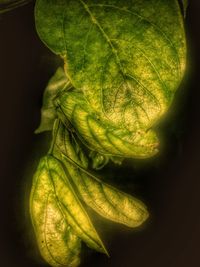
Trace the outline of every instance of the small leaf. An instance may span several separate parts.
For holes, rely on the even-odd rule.
[[[57,96],[60,91],[66,89],[68,85],[69,87],[69,82],[62,68],[61,67],[57,69],[57,70],[53,77],[50,80],[45,90],[43,98],[43,105],[41,111],[41,122],[39,128],[34,132],[36,133],[40,133],[44,131],[49,131],[53,129],[53,125],[55,120],[57,116],[54,104],[53,103],[54,98]]]
[[[98,153],[99,152],[91,151],[89,155],[89,156],[92,160],[92,168],[98,170],[102,169],[109,161],[109,157],[103,155]]]
[[[40,162],[36,173],[34,177],[30,201],[30,209],[31,217],[37,239],[37,241],[41,254],[46,261],[52,266],[58,267],[63,266],[69,266],[74,267],[78,266],[80,261],[79,257],[80,251],[80,240],[66,220],[56,196],[48,168],[47,163],[47,159],[45,156]]]

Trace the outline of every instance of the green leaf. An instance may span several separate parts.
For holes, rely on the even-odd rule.
[[[62,159],[61,154],[63,153],[73,160],[76,163],[86,169],[88,168],[88,159],[77,140],[77,139],[74,134],[69,134],[69,130],[65,128],[65,127],[62,122],[58,119],[57,119],[54,124],[53,133],[53,142],[52,151],[53,155],[57,155],[55,156],[60,158],[58,159]]]
[[[146,206],[142,202],[135,198],[103,182],[95,176],[74,167],[67,157],[63,156],[63,160],[68,171],[77,188],[80,195],[84,202],[102,216],[106,218],[115,222],[123,224],[130,227],[137,227],[144,223],[148,217],[148,212]]]
[[[58,200],[62,208],[63,213],[65,217],[78,236],[84,241],[85,241],[88,246],[100,252],[108,254],[103,244],[91,222],[87,214],[72,187],[67,176],[67,173],[65,173],[62,166],[60,162],[53,157],[48,156],[48,170],[51,176],[56,194]]]
[[[86,146],[95,151],[105,156],[112,156],[123,157],[144,158],[149,157],[155,155],[157,151],[158,142],[157,137],[153,131],[151,130],[146,131],[142,130],[139,132],[132,133],[126,129],[118,128],[110,123],[106,120],[100,119],[92,110],[88,103],[85,99],[82,93],[75,90],[69,92],[65,92],[61,93],[59,98],[55,99],[55,105],[57,106],[58,116],[68,128],[68,120],[72,124],[75,129],[76,133],[80,139]]]
[[[65,62],[65,69],[73,86],[82,91],[92,110],[99,115],[100,120],[106,119],[117,127],[136,133],[147,130],[155,125],[168,109],[172,101],[174,94],[182,79],[185,70],[186,52],[185,35],[180,7],[177,0],[141,0],[135,1],[103,0],[96,2],[92,0],[85,1],[81,0],[63,0],[57,1],[37,0],[35,16],[38,34],[46,45],[55,53],[64,58]]]
[[[34,177],[31,195],[30,200],[30,210],[32,221],[37,239],[37,241],[41,254],[46,261],[52,266],[58,267],[63,266],[69,266],[74,267],[78,266],[80,261],[79,257],[80,251],[80,240],[74,232],[74,231],[66,220],[61,207],[57,198],[55,191],[48,168],[48,158],[46,157],[40,160],[40,162],[36,173]]]
[[[61,158],[67,169],[67,171],[76,186],[79,193],[84,202],[102,216],[108,219],[116,222],[121,223],[130,227],[137,227],[143,223],[148,217],[148,212],[145,205],[137,199],[127,194],[122,192],[111,186],[103,182],[83,169],[84,168],[82,162],[76,152],[71,142],[72,138],[68,131],[63,128],[62,125],[59,125],[56,142],[56,149],[62,154]]]
[[[53,129],[53,125],[55,120],[57,116],[54,104],[53,103],[54,98],[59,94],[59,92],[65,89],[69,86],[69,82],[62,68],[61,67],[57,69],[57,70],[53,77],[50,80],[45,90],[43,97],[43,105],[41,111],[41,122],[39,128],[34,132],[36,133],[40,133],[44,131],[49,131]]]

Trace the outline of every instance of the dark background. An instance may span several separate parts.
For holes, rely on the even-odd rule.
[[[196,267],[200,266],[200,172],[200,102],[200,1],[192,0],[189,7],[186,22],[187,37],[189,50],[187,75],[176,96],[175,101],[167,117],[159,127],[162,134],[163,146],[159,155],[154,159],[142,162],[138,161],[126,161],[123,166],[114,168],[110,164],[105,170],[104,175],[110,177],[112,183],[116,184],[126,191],[134,194],[144,200],[150,209],[151,217],[146,225],[142,229],[135,231],[103,221],[98,217],[94,218],[98,229],[101,233],[110,253],[111,259],[84,248],[81,267],[108,267]],[[45,135],[36,136],[33,132],[39,123],[42,92],[57,63],[54,57],[44,46],[38,38],[34,28],[33,3],[16,10],[0,16],[0,114],[1,118],[0,139],[0,266],[7,267],[28,267],[45,266],[38,258],[30,241],[31,231],[27,221],[28,216],[25,211],[27,206],[30,181],[36,160],[43,152],[45,145]]]

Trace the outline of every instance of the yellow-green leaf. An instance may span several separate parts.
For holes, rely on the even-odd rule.
[[[111,186],[103,182],[94,176],[89,174],[84,168],[82,161],[79,156],[76,152],[71,142],[73,138],[71,134],[60,124],[58,128],[57,136],[56,141],[56,150],[62,154],[61,159],[65,165],[70,176],[76,186],[80,196],[88,206],[89,206],[102,216],[108,219],[116,222],[121,223],[130,227],[136,227],[142,224],[148,217],[148,212],[146,206],[142,202],[135,198],[127,194],[122,192]]]
[[[90,149],[102,154],[103,155],[123,157],[144,158],[150,157],[156,154],[158,150],[158,140],[156,135],[154,131],[150,130],[141,130],[138,132],[130,132],[125,128],[117,127],[109,122],[105,119],[100,119],[93,111],[86,100],[81,92],[77,92],[73,90],[69,92],[65,92],[61,93],[59,97],[55,100],[55,104],[57,107],[58,115],[66,125],[69,121],[75,129],[78,136],[84,144],[90,148]]]
[[[95,249],[100,252],[107,253],[101,240],[98,235],[81,203],[75,193],[70,183],[66,172],[64,172],[63,168],[60,162],[56,159],[50,156],[48,156],[47,164],[50,175],[53,183],[57,198],[62,208],[63,213],[65,217],[75,232],[82,240],[86,242],[88,246]]]
[[[47,164],[48,158],[44,157],[40,162],[36,173],[34,177],[31,195],[30,200],[30,209],[31,217],[35,232],[38,245],[40,252],[43,257],[51,266],[58,267],[64,266],[69,267],[74,267],[78,266],[80,261],[79,257],[80,251],[80,240],[75,233],[67,221],[57,198],[53,184],[50,175]]]
[[[37,0],[36,9],[36,25],[38,33],[45,44],[55,53],[64,58],[66,72],[74,88],[82,91],[92,110],[99,115],[100,120],[107,119],[111,124],[134,133],[144,132],[153,127],[168,109],[173,99],[175,93],[182,79],[186,63],[186,43],[182,16],[178,0],[170,0],[166,1],[160,0],[103,0],[99,1],[89,0],[63,0],[57,1]]]

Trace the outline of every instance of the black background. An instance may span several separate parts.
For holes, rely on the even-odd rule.
[[[159,155],[154,159],[145,162],[135,161],[126,161],[121,168],[110,166],[105,169],[105,175],[112,176],[111,182],[122,186],[121,188],[142,198],[149,205],[151,216],[148,223],[140,230],[134,231],[102,221],[97,216],[95,220],[110,253],[111,258],[92,252],[85,248],[81,266],[112,267],[148,267],[196,267],[200,266],[200,158],[199,154],[200,148],[200,17],[200,1],[192,0],[190,4],[186,21],[186,27],[189,51],[188,58],[188,69],[186,78],[176,96],[175,101],[167,117],[160,125],[163,146]],[[42,152],[44,135],[37,136],[33,133],[39,122],[42,93],[48,80],[53,73],[56,63],[54,57],[44,46],[38,38],[34,28],[33,3],[16,10],[0,16],[0,126],[0,257],[0,267],[27,267],[46,266],[35,260],[35,253],[30,241],[30,228],[26,222],[27,215],[24,211],[28,201],[26,196],[29,188],[30,178],[25,182],[25,176],[31,176],[35,160]]]

